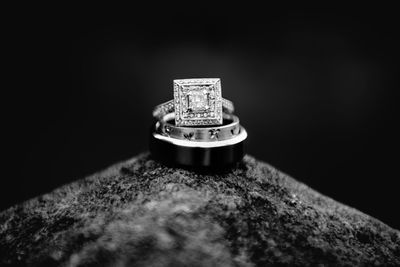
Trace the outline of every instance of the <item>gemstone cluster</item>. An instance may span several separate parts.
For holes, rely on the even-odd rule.
[[[175,116],[175,124],[178,126],[213,125],[222,125],[222,109],[221,86],[220,79],[184,79],[182,80],[174,80],[174,94]]]

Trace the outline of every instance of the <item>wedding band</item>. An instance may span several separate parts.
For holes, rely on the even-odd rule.
[[[240,132],[239,118],[237,116],[230,114],[223,114],[223,125],[219,126],[207,127],[178,127],[169,122],[175,118],[175,114],[171,113],[166,115],[156,123],[156,132],[168,137],[182,140],[186,140],[194,142],[212,142],[225,140],[230,139],[238,135]]]
[[[180,146],[189,147],[206,148],[221,147],[229,145],[233,145],[240,142],[244,141],[247,137],[247,133],[245,129],[242,127],[240,127],[239,134],[234,137],[230,139],[220,141],[216,142],[208,142],[196,141],[182,140],[169,137],[160,134],[156,132],[153,133],[154,138],[165,141],[172,144]]]
[[[219,78],[207,78],[205,79],[182,79],[173,81],[174,87],[174,100],[169,101],[155,107],[153,111],[153,116],[158,119],[170,113],[175,113],[175,126],[217,125],[221,125],[223,122],[223,112],[228,113],[234,113],[234,106],[232,102],[221,97],[221,82]]]
[[[150,152],[155,159],[168,165],[175,165],[192,168],[197,168],[207,170],[221,170],[232,167],[244,157],[244,141],[247,136],[247,131],[242,127],[239,135],[231,139],[217,142],[196,142],[184,140],[180,140],[164,136],[153,131],[150,136]]]

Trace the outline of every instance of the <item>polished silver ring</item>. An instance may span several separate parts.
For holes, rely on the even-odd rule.
[[[230,139],[228,139],[216,142],[207,142],[188,140],[182,140],[174,138],[172,138],[156,132],[153,132],[152,135],[155,139],[167,142],[176,146],[191,147],[205,148],[209,148],[224,147],[237,144],[243,141],[247,138],[247,133],[245,129],[241,126],[238,127],[240,127],[239,132],[236,136]]]
[[[223,125],[223,113],[234,113],[234,106],[232,102],[221,97],[221,82],[219,78],[205,78],[203,79],[188,79],[174,80],[174,100],[166,102],[155,107],[153,111],[153,116],[159,120],[166,115],[170,113],[175,113],[175,126],[181,126],[215,125]]]
[[[209,142],[226,140],[231,139],[240,134],[240,130],[239,119],[237,116],[230,114],[223,114],[224,124],[220,126],[206,127],[188,127],[176,126],[170,122],[175,118],[175,113],[171,113],[162,117],[156,124],[156,131],[161,134],[165,136],[177,139],[184,140],[199,142]]]

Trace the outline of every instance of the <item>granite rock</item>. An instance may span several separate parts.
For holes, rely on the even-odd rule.
[[[232,170],[218,174],[202,173],[164,166],[152,160],[148,154],[142,154],[132,159],[115,165],[103,171],[86,178],[61,187],[52,192],[17,205],[0,213],[0,263],[4,265],[37,266],[375,266],[400,266],[400,232],[361,212],[330,199],[268,165],[248,156]]]

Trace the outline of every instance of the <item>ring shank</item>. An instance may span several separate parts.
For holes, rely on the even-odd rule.
[[[156,122],[156,132],[157,132],[165,136],[175,138],[180,140],[184,140],[206,142],[212,142],[225,140],[230,139],[238,135],[240,132],[239,118],[232,114],[223,114],[224,122],[223,120],[223,125],[219,126],[197,127],[186,127],[176,126],[173,122],[175,115],[173,112],[164,116],[163,118]]]
[[[211,147],[196,147],[176,144],[167,140],[169,139],[161,138],[157,133],[150,133],[150,150],[153,157],[158,160],[168,165],[176,165],[193,168],[219,169],[223,169],[231,167],[242,159],[244,155],[243,143],[245,138],[238,138],[235,142],[221,146]],[[241,137],[247,136],[247,134],[243,128],[245,135]]]

